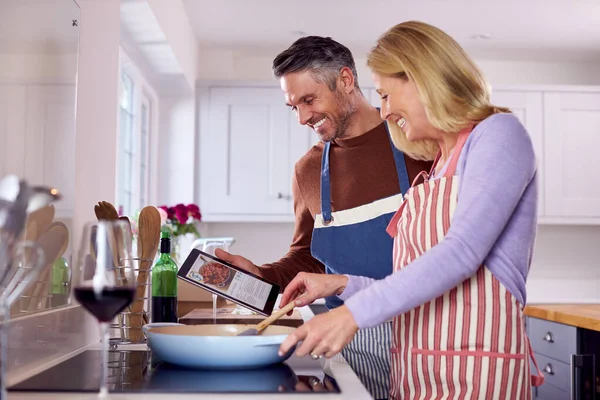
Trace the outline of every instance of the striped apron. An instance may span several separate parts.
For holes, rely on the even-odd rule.
[[[523,307],[483,264],[473,276],[441,296],[393,319],[392,372],[390,398],[395,399],[531,399],[531,384],[538,386],[544,381],[531,351],[524,325]],[[399,271],[441,241],[448,231],[453,213],[456,208],[459,177],[454,175],[459,155],[471,129],[460,132],[453,156],[443,177],[412,187],[408,192],[402,205],[390,223],[387,231],[394,239],[394,272]],[[530,376],[529,356],[531,356],[539,376]]]
[[[394,146],[390,139],[390,145],[394,158],[402,193],[351,209],[332,212],[331,201],[331,183],[329,169],[329,156],[330,142],[325,143],[322,157],[321,176],[321,214],[317,214],[312,235],[311,252],[313,256],[324,264],[327,273],[361,275],[381,280],[392,273],[392,256],[393,240],[386,232],[387,225],[402,202],[403,195],[410,186],[403,153]],[[391,320],[377,327],[359,330],[353,341],[344,348],[342,354],[367,389],[375,399],[386,399],[389,394],[391,332]],[[327,308],[332,309],[344,303],[338,298],[333,296],[326,299]]]

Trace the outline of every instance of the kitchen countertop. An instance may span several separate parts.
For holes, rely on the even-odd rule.
[[[528,316],[582,328],[600,332],[600,304],[533,304],[525,307],[524,313]]]
[[[197,399],[246,399],[250,400],[267,399],[288,399],[292,400],[299,399],[305,400],[320,399],[329,399],[333,400],[344,399],[371,399],[370,395],[359,380],[344,358],[339,355],[331,359],[320,360],[323,370],[335,379],[342,393],[325,393],[321,394],[293,393],[280,394],[258,393],[254,394],[242,393],[238,394],[232,393],[205,393],[171,394],[167,398],[186,400]],[[49,400],[60,400],[64,399],[75,400],[89,400],[98,398],[97,394],[88,392],[82,393],[46,392],[9,392],[8,399]],[[75,355],[85,350],[101,348],[99,344],[94,344],[69,355],[60,358],[50,363],[16,377],[10,376],[8,382],[9,386],[18,383]],[[157,399],[165,399],[165,393],[110,393],[106,398],[118,400]],[[309,307],[305,306],[299,309],[304,321],[308,320],[314,316]],[[118,349],[144,350],[147,345],[121,345]]]

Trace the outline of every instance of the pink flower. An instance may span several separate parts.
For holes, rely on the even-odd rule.
[[[182,212],[180,208],[179,210],[176,210],[176,217],[177,221],[181,224],[186,224],[188,219],[188,215],[187,212]]]
[[[167,214],[167,218],[170,219],[174,219],[175,217],[175,212],[174,208],[162,205],[162,206],[159,207],[159,209],[163,209]]]
[[[202,217],[201,214],[200,210],[198,206],[194,204],[190,204],[186,207],[188,208],[189,215],[200,222]]]
[[[167,212],[166,207],[162,206],[160,207],[158,207],[158,209],[161,219],[161,225],[165,225],[167,221],[168,217],[168,213]]]

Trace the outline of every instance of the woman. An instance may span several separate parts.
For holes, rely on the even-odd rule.
[[[440,149],[425,183],[412,187],[388,227],[388,232],[394,239],[394,273],[382,280],[353,276],[299,274],[283,293],[282,304],[295,300],[299,306],[329,295],[338,295],[346,304],[325,314],[318,315],[291,334],[280,347],[284,353],[300,341],[296,354],[332,357],[350,341],[358,329],[375,326],[393,317],[394,346],[390,398],[418,398],[529,399],[531,395],[529,360],[531,353],[525,330],[522,310],[526,300],[525,286],[535,239],[538,191],[535,156],[530,138],[521,123],[506,109],[491,105],[485,80],[475,64],[453,39],[437,28],[420,22],[406,22],[393,27],[380,38],[367,59],[381,100],[381,117],[395,124],[394,143],[406,153],[417,158],[434,145]],[[535,386],[543,381],[542,375],[532,377]]]

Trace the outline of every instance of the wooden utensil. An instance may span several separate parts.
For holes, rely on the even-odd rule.
[[[129,232],[131,232],[131,227],[129,223],[129,219],[126,217],[119,217],[115,207],[110,203],[105,201],[101,201],[96,205],[94,207],[94,211],[96,216],[99,221],[105,220],[109,221],[118,220],[126,220],[129,225]],[[110,248],[117,250],[117,254],[113,254],[113,263],[117,274],[117,278],[124,282],[126,278],[121,268],[115,268],[120,266],[120,259],[122,259],[125,253],[122,249],[117,249],[116,244]],[[123,319],[123,314],[119,313],[118,315],[119,325],[121,333],[121,337],[124,338],[124,329],[127,322]],[[119,237],[120,233],[115,230],[116,239],[120,244]],[[95,254],[93,247],[91,253],[91,254]]]
[[[48,230],[54,219],[55,213],[55,207],[52,205],[48,205],[37,210],[29,214],[27,224],[27,229],[25,233],[26,237],[26,240],[30,240],[35,241],[40,235]],[[33,227],[35,224],[35,228]]]
[[[46,232],[42,233],[37,240],[37,244],[41,247],[44,253],[45,261],[45,266],[40,275],[39,280],[31,287],[31,297],[26,310],[33,311],[41,304],[38,300],[41,296],[49,294],[51,278],[52,265],[54,261],[62,257],[68,246],[69,242],[69,231],[67,227],[64,223],[56,221],[49,226]]]
[[[250,328],[244,331],[236,336],[251,336],[258,335],[265,329],[275,321],[294,309],[295,305],[295,301],[291,301],[291,302],[268,317],[258,324],[257,323],[256,328]]]
[[[156,207],[152,206],[146,206],[141,211],[139,216],[138,241],[139,272],[137,280],[135,297],[131,307],[130,328],[130,338],[132,342],[138,342],[143,338],[142,329],[142,315],[144,303],[144,293],[147,287],[150,269],[158,248],[160,238],[161,220],[160,215]]]

